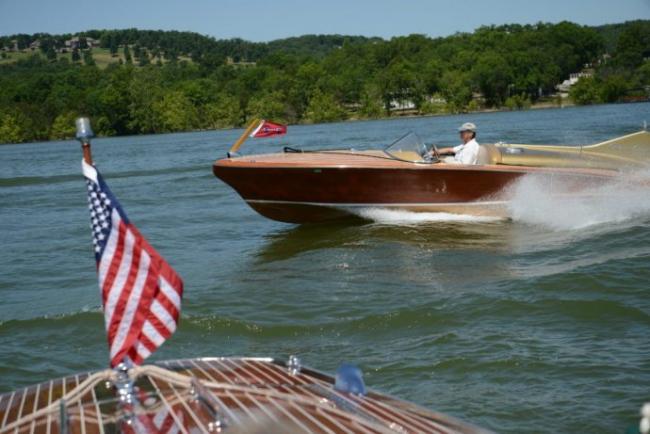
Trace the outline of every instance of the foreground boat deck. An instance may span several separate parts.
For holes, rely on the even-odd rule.
[[[364,397],[338,392],[333,388],[334,378],[306,368],[295,371],[272,359],[232,358],[207,358],[161,362],[156,365],[172,372],[167,376],[163,370],[148,372],[137,380],[138,396],[142,406],[134,423],[150,432],[225,432],[294,433],[301,432],[324,433],[455,433],[480,433],[485,431],[445,415],[427,410],[410,403],[371,391]],[[86,373],[28,387],[24,389],[0,395],[0,433],[54,433],[69,432],[92,433],[119,432],[121,411],[116,402],[112,387],[102,379],[87,387],[98,374]],[[63,404],[58,406],[52,404],[66,394],[70,395]],[[190,381],[187,385],[178,378],[185,378]],[[80,394],[74,397],[76,387]],[[66,428],[61,430],[60,420]]]

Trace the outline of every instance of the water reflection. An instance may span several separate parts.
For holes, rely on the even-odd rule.
[[[360,247],[380,243],[394,243],[407,244],[428,250],[476,248],[486,250],[502,249],[508,246],[503,234],[508,231],[508,222],[498,222],[466,224],[450,222],[422,222],[415,224],[386,224],[353,219],[340,222],[327,224],[294,226],[271,233],[265,237],[266,241],[256,256],[260,262],[270,262],[289,259],[307,252],[327,249]]]

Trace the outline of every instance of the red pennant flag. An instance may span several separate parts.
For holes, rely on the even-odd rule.
[[[264,120],[262,120],[258,126],[250,135],[250,137],[260,138],[267,137],[271,137],[286,134],[287,130],[287,126],[279,124]]]

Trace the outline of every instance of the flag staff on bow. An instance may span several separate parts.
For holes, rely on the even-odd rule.
[[[254,118],[247,127],[242,134],[232,146],[228,152],[228,157],[235,156],[237,152],[250,135],[253,130],[257,127],[260,121],[256,118]]]

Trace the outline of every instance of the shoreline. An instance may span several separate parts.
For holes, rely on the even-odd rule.
[[[532,104],[530,107],[518,109],[498,108],[491,108],[455,113],[443,113],[425,114],[405,113],[373,118],[357,118],[353,117],[338,121],[314,123],[308,122],[292,123],[288,123],[287,126],[296,126],[319,125],[354,122],[383,121],[400,119],[421,118],[452,116],[489,113],[514,112],[571,108],[584,107],[593,107],[609,105],[650,103],[650,99],[645,101],[637,101],[580,105],[570,102],[559,105],[549,102]],[[212,131],[244,130],[246,126],[239,127],[208,129],[197,129],[171,132],[121,135],[107,136],[96,136],[95,139],[106,139],[122,137],[132,137],[151,136],[173,134],[181,134]],[[64,142],[72,140],[76,140],[74,136],[64,139],[28,142],[10,143],[0,143],[0,146],[55,143]]]

